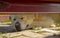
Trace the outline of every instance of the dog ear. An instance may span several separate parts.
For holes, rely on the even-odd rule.
[[[11,20],[11,16],[9,16],[9,20]]]

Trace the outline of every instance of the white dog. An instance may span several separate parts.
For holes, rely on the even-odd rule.
[[[32,28],[36,26],[39,26],[44,28],[48,28],[52,26],[55,26],[53,19],[45,15],[40,15],[42,14],[36,15],[38,14],[34,15],[36,14],[21,14],[19,15],[11,15],[11,20],[13,28],[17,30],[22,30]]]

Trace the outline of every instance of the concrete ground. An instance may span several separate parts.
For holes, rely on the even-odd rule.
[[[0,25],[0,32],[4,33],[2,35],[3,37],[12,38],[60,38],[60,33],[59,35],[55,35],[52,33],[47,33],[49,32],[46,33],[42,33],[44,34],[40,33],[35,33],[34,30],[26,30],[17,32],[13,32],[13,30],[11,26],[9,25]],[[5,32],[9,32],[10,33],[5,33]],[[37,31],[37,30],[36,29],[36,31]]]

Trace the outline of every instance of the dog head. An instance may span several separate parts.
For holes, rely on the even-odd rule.
[[[27,14],[24,14],[20,15],[12,15],[11,18],[12,25],[15,26],[15,25],[18,21],[20,24],[20,28],[22,29],[26,29],[27,26],[33,23],[34,18],[35,19],[34,15],[29,15],[31,14],[25,15]],[[18,24],[17,23],[17,25],[18,25]]]

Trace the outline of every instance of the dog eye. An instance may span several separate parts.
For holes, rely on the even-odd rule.
[[[20,19],[24,19],[22,18],[24,17],[20,18]]]
[[[15,18],[14,21],[16,20]]]

